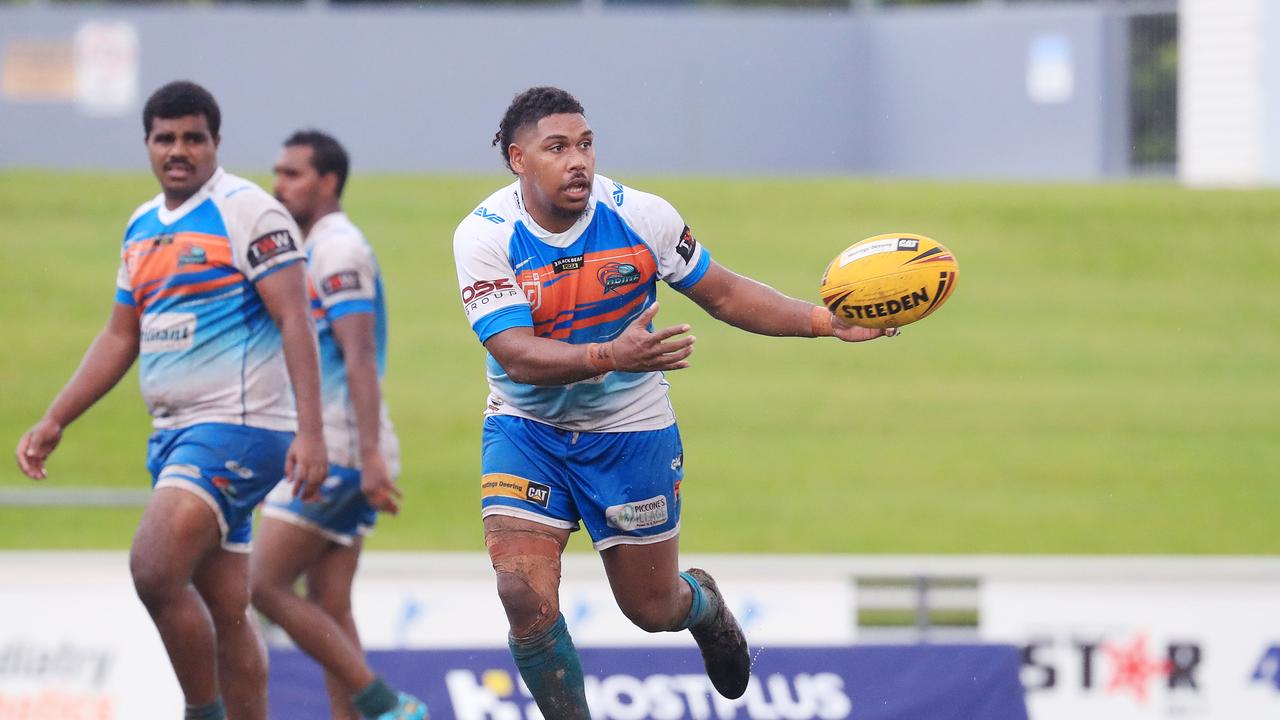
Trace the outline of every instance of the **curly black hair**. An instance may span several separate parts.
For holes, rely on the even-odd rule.
[[[311,164],[320,176],[333,172],[337,176],[336,195],[341,197],[349,171],[349,156],[341,144],[333,137],[323,132],[311,128],[294,132],[284,143],[284,147],[301,146],[312,148]]]
[[[155,118],[171,119],[194,115],[203,115],[206,119],[210,132],[215,138],[219,135],[221,118],[219,106],[210,92],[198,84],[188,81],[173,81],[156,90],[148,99],[143,110],[144,138],[149,136]]]
[[[516,95],[502,118],[499,129],[495,135],[491,144],[498,148],[505,164],[512,171],[509,158],[509,148],[519,130],[527,125],[535,124],[547,116],[557,114],[585,114],[582,105],[568,92],[558,88],[547,86],[540,86],[528,89]]]

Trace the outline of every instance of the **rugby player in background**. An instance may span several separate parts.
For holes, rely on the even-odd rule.
[[[256,621],[250,614],[249,557],[252,511],[282,477],[289,477],[302,497],[313,498],[327,474],[316,341],[307,309],[304,265],[298,227],[279,203],[253,183],[225,172],[217,163],[221,111],[211,93],[193,82],[176,81],[159,88],[143,109],[144,141],[162,193],[139,207],[126,225],[111,317],[45,415],[19,441],[16,460],[28,477],[44,479],[46,462],[68,426],[114,386],[138,358],[142,394],[154,421],[146,460],[154,485],[130,551],[130,568],[137,593],[151,615],[166,649],[186,701],[185,718],[196,720],[266,720],[266,656]]]
[[[317,131],[298,131],[286,140],[274,168],[274,193],[302,229],[307,260],[309,295],[319,338],[325,440],[329,455],[329,473],[318,502],[306,503],[294,496],[286,480],[267,499],[253,556],[252,578],[254,606],[289,633],[294,642],[322,665],[334,719],[420,720],[426,717],[425,703],[390,687],[367,666],[351,611],[351,590],[365,534],[373,528],[378,510],[397,513],[400,492],[393,480],[399,471],[399,447],[380,389],[387,344],[387,321],[380,270],[371,246],[341,208],[341,197],[349,171],[348,153],[333,137]],[[305,574],[306,597],[295,594],[294,583]]]
[[[595,174],[594,136],[580,105],[568,92],[541,86],[515,96],[493,141],[517,181],[494,193],[459,224],[453,241],[464,314],[486,350],[490,395],[482,435],[482,514],[486,541],[510,627],[509,647],[523,678],[545,717],[559,720],[589,718],[580,662],[559,607],[560,558],[571,532],[583,522],[599,553],[619,607],[637,626],[649,632],[689,630],[699,646],[713,687],[729,699],[743,695],[749,681],[750,663],[746,639],[711,576],[701,569],[679,570],[678,547],[684,455],[663,372],[686,367],[695,342],[686,324],[651,331],[659,279],[693,300],[715,318],[748,331],[771,336],[834,336],[850,343],[895,332],[848,326],[824,308],[786,295],[716,264],[669,202]]]

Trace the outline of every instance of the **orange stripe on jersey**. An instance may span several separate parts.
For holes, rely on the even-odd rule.
[[[163,288],[148,298],[148,302],[163,298],[198,294],[238,284],[244,280],[243,276],[237,274],[196,283],[184,284],[179,284]]]
[[[647,301],[648,293],[640,295],[619,309],[603,314],[580,319],[575,318],[571,326],[557,329],[549,336],[554,339],[565,339],[573,332],[598,325],[616,321],[635,313]]]
[[[140,310],[144,299],[166,284],[172,282],[176,276],[207,271],[219,267],[234,268],[230,243],[227,238],[203,233],[179,232],[169,237],[165,236],[133,243],[126,248],[124,258],[134,299]],[[184,290],[181,284],[164,290],[165,295],[186,294],[215,288],[219,285],[206,286],[201,290]],[[199,283],[188,287],[205,286],[209,283]],[[217,283],[224,279],[219,279],[210,282]]]
[[[639,244],[624,248],[616,248],[588,253],[581,258],[567,257],[533,270],[523,270],[517,279],[530,301],[536,331],[541,337],[566,338],[571,331],[611,321],[624,316],[640,299],[627,303],[627,307],[582,319],[575,317],[579,312],[592,306],[625,296],[634,289],[650,282],[657,271],[656,261],[646,245]],[[553,330],[555,324],[568,322],[572,316],[572,325]],[[631,265],[634,273],[622,273],[619,267]],[[549,323],[552,328],[538,328]],[[557,273],[557,264],[562,270]]]

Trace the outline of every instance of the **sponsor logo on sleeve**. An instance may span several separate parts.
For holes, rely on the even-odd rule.
[[[496,224],[500,224],[506,221],[505,219],[499,215],[486,209],[485,207],[481,206],[476,209],[472,214],[476,216]]]
[[[598,280],[604,288],[605,295],[627,285],[638,283],[641,278],[640,270],[634,264],[626,263],[611,262],[603,266],[597,273]]]
[[[522,296],[522,291],[514,287],[512,280],[508,278],[499,278],[492,280],[479,280],[462,288],[461,295],[465,312],[469,317],[472,312],[487,306],[495,306],[501,300]]]
[[[184,351],[192,347],[198,319],[194,313],[167,312],[146,313],[141,316],[140,339],[140,353],[150,353]]]
[[[321,282],[321,293],[327,296],[343,292],[361,289],[361,282],[358,272],[351,270],[345,270],[328,275]]]
[[[249,246],[248,256],[250,267],[257,267],[263,263],[289,252],[296,251],[296,244],[288,230],[280,229],[266,234],[252,241]]]
[[[517,499],[533,503],[545,509],[548,507],[551,489],[548,485],[505,473],[490,473],[482,476],[482,498],[497,497],[504,497]]]
[[[605,512],[608,526],[624,531],[630,531],[660,526],[666,523],[669,517],[667,497],[660,495],[647,499],[608,507]]]
[[[680,238],[676,246],[676,251],[679,256],[683,258],[686,264],[691,262],[697,246],[697,242],[691,232],[689,226],[685,225]]]

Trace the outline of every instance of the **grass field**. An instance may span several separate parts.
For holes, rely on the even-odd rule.
[[[699,339],[693,367],[669,376],[687,452],[683,546],[686,550],[848,553],[1280,553],[1280,296],[1280,192],[1192,192],[1165,185],[1043,186],[915,184],[842,180],[647,179],[617,177],[673,201],[718,261],[800,297],[815,299],[818,278],[828,259],[850,242],[878,232],[906,230],[933,235],[958,254],[960,286],[946,308],[897,338],[861,346],[752,336],[718,324],[666,287],[659,323],[691,322]],[[400,517],[382,521],[371,548],[482,550],[478,518],[478,437],[484,398],[483,355],[459,308],[451,250],[453,226],[504,178],[381,177],[353,177],[346,207],[377,247],[387,280],[392,328],[387,393],[404,449],[407,505]],[[109,312],[122,226],[132,208],[156,191],[151,177],[0,172],[0,322],[7,343],[0,357],[0,443],[11,448],[66,379]],[[142,464],[148,421],[132,376],[70,429],[50,464],[50,485],[144,488],[149,481]],[[127,546],[140,510],[0,508],[0,548],[121,548]],[[0,465],[0,487],[29,484],[7,460]]]

